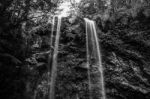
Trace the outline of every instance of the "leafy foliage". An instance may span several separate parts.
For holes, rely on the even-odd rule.
[[[29,13],[33,10],[49,11],[53,8],[58,6],[57,5],[52,3],[48,0],[39,0],[35,1],[38,3],[33,2],[36,0],[1,0],[0,3],[0,12],[1,10],[0,17],[0,23],[1,21],[0,28],[0,72],[1,70],[0,77],[1,77],[0,86],[1,90],[0,91],[0,98],[11,99],[21,99],[19,98],[26,99],[31,99],[32,97],[32,92],[28,97],[27,92],[31,89],[27,86],[30,85],[30,80],[32,80],[27,77],[31,76],[29,77],[33,79],[33,77],[36,83],[37,79],[39,80],[39,77],[36,76],[40,74],[35,73],[39,70],[34,69],[34,70],[35,71],[31,72],[32,67],[28,66],[30,67],[28,70],[26,59],[27,58],[33,53],[31,45],[33,40],[33,36],[32,34],[28,32],[28,28],[26,28],[26,25],[33,24],[33,22],[35,26],[35,22],[31,19],[33,19],[33,15],[31,18],[31,13]],[[33,84],[33,88],[30,86],[32,90],[37,84]],[[39,64],[38,64],[39,68],[40,67]],[[40,64],[40,65],[44,65],[42,64]]]

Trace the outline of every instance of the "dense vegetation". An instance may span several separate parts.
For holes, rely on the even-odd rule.
[[[110,99],[150,99],[150,35],[150,0],[110,0],[111,3],[107,2],[108,0],[82,0],[80,4],[73,4],[73,7],[76,7],[77,14],[62,19],[61,33],[58,58],[58,74],[56,82],[56,99],[74,99],[78,96],[82,99],[88,99],[88,87],[87,68],[85,68],[86,54],[85,26],[83,18],[86,17],[96,21],[103,62],[105,77],[105,83],[107,98]],[[51,24],[51,18],[57,10],[58,5],[62,1],[52,2],[49,0],[1,0],[0,3],[0,64],[0,98],[9,99],[48,99],[48,91],[49,87],[48,80],[48,57],[51,52],[50,42]]]

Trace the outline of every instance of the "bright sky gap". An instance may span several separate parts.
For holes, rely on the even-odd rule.
[[[70,13],[68,12],[72,9],[70,9],[71,5],[71,2],[69,1],[77,2],[75,3],[80,3],[81,0],[67,0],[61,4],[59,8],[60,9],[62,10],[59,15],[60,16],[65,17],[69,15]]]

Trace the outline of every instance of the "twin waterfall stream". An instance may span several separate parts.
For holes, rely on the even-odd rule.
[[[94,99],[95,96],[93,94],[94,87],[92,86],[93,84],[91,74],[91,68],[96,68],[96,69],[98,72],[99,76],[96,78],[99,80],[96,80],[97,84],[98,88],[99,86],[98,97],[97,95],[98,99],[106,99],[105,90],[104,78],[103,71],[102,63],[100,49],[98,38],[94,21],[90,20],[86,18],[84,18],[86,27],[86,63],[88,69],[89,67],[88,72],[88,77],[89,95],[89,99]],[[48,81],[49,85],[49,99],[55,99],[55,85],[57,74],[57,62],[58,50],[59,44],[60,32],[62,17],[53,17],[52,26],[51,34],[50,38],[50,42],[51,52],[48,59],[48,65],[49,77]],[[57,26],[56,35],[54,35],[55,19],[59,19],[57,21]],[[80,99],[80,97],[76,97],[79,99]],[[54,43],[53,45],[53,41],[55,41]]]
[[[50,81],[49,79],[50,86],[49,95],[49,99],[55,99],[55,85],[57,74],[57,57],[58,53],[59,39],[60,35],[61,21],[61,17],[58,17],[57,30],[56,34],[54,47],[54,51],[51,51],[52,54],[50,55],[53,55],[52,58],[52,62],[49,62],[48,67],[50,68],[51,63],[52,65],[51,70]],[[51,43],[51,48],[53,48],[53,41],[54,33],[53,35],[55,24],[55,17],[53,17],[53,22],[51,36],[51,40],[50,45]],[[50,57],[52,56],[48,56]],[[50,72],[50,69],[49,70]]]
[[[88,71],[89,88],[90,96],[89,94],[90,99],[93,99],[92,90],[93,89],[92,86],[91,79],[90,74],[91,76],[90,69],[92,67],[97,67],[95,68],[99,70],[97,71],[101,74],[100,75],[99,79],[98,84],[100,88],[100,92],[99,90],[100,95],[100,99],[106,99],[105,90],[104,83],[104,79],[103,70],[101,56],[99,44],[98,38],[95,25],[94,21],[90,20],[86,18],[84,18],[86,26],[86,49],[87,57],[86,55],[87,59],[87,67],[89,68]]]

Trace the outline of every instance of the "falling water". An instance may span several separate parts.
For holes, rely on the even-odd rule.
[[[89,50],[89,46],[88,37],[89,39],[88,34],[88,23],[86,21],[86,45],[87,49],[86,47],[86,52],[87,56],[86,54],[87,59],[86,63],[87,61],[88,74],[88,78],[89,92],[89,99],[92,99],[91,90],[92,92],[91,86],[91,82],[90,71],[90,67],[89,60],[90,62]],[[86,20],[86,19],[85,18],[85,20]]]
[[[53,47],[53,44],[52,46],[53,42],[53,35],[55,24],[55,16],[53,16],[52,23],[51,33],[50,40],[50,46]]]
[[[49,80],[50,76],[50,72],[51,62],[53,60],[51,60],[53,52],[53,48],[52,50],[53,46],[53,37],[54,33],[53,35],[55,24],[55,16],[53,16],[52,21],[52,25],[50,37],[50,53],[48,59],[48,68],[47,66],[48,70],[48,83],[50,83],[50,78]]]
[[[87,66],[90,68],[89,66],[94,64],[96,66],[98,65],[98,68],[97,66],[99,73],[100,71],[100,83],[99,83],[101,88],[100,92],[101,94],[100,99],[106,99],[105,90],[104,83],[104,79],[103,70],[101,56],[99,45],[98,38],[95,25],[94,21],[90,20],[86,18],[84,18],[86,25],[86,38],[87,54]],[[89,87],[90,94],[91,94],[92,90],[92,85],[91,87],[92,83],[91,82],[90,71],[88,71]],[[91,95],[90,95],[90,99],[92,98]],[[93,62],[94,59],[94,63]]]
[[[52,60],[52,66],[51,73],[51,77],[50,82],[51,80],[50,89],[49,99],[54,99],[55,97],[55,82],[57,74],[57,59],[58,51],[59,41],[60,33],[61,21],[61,17],[58,17],[57,30],[55,41],[54,52]]]
[[[52,19],[52,25],[50,37],[50,52],[48,58],[48,67],[47,65],[48,71],[48,84],[49,86],[48,91],[49,94],[50,90],[50,79],[51,81],[50,77],[50,74],[51,70],[50,72],[51,68],[52,62],[53,48],[53,38],[54,36],[53,32],[54,34],[55,21],[55,16],[53,16]],[[50,93],[49,96],[50,98]]]

